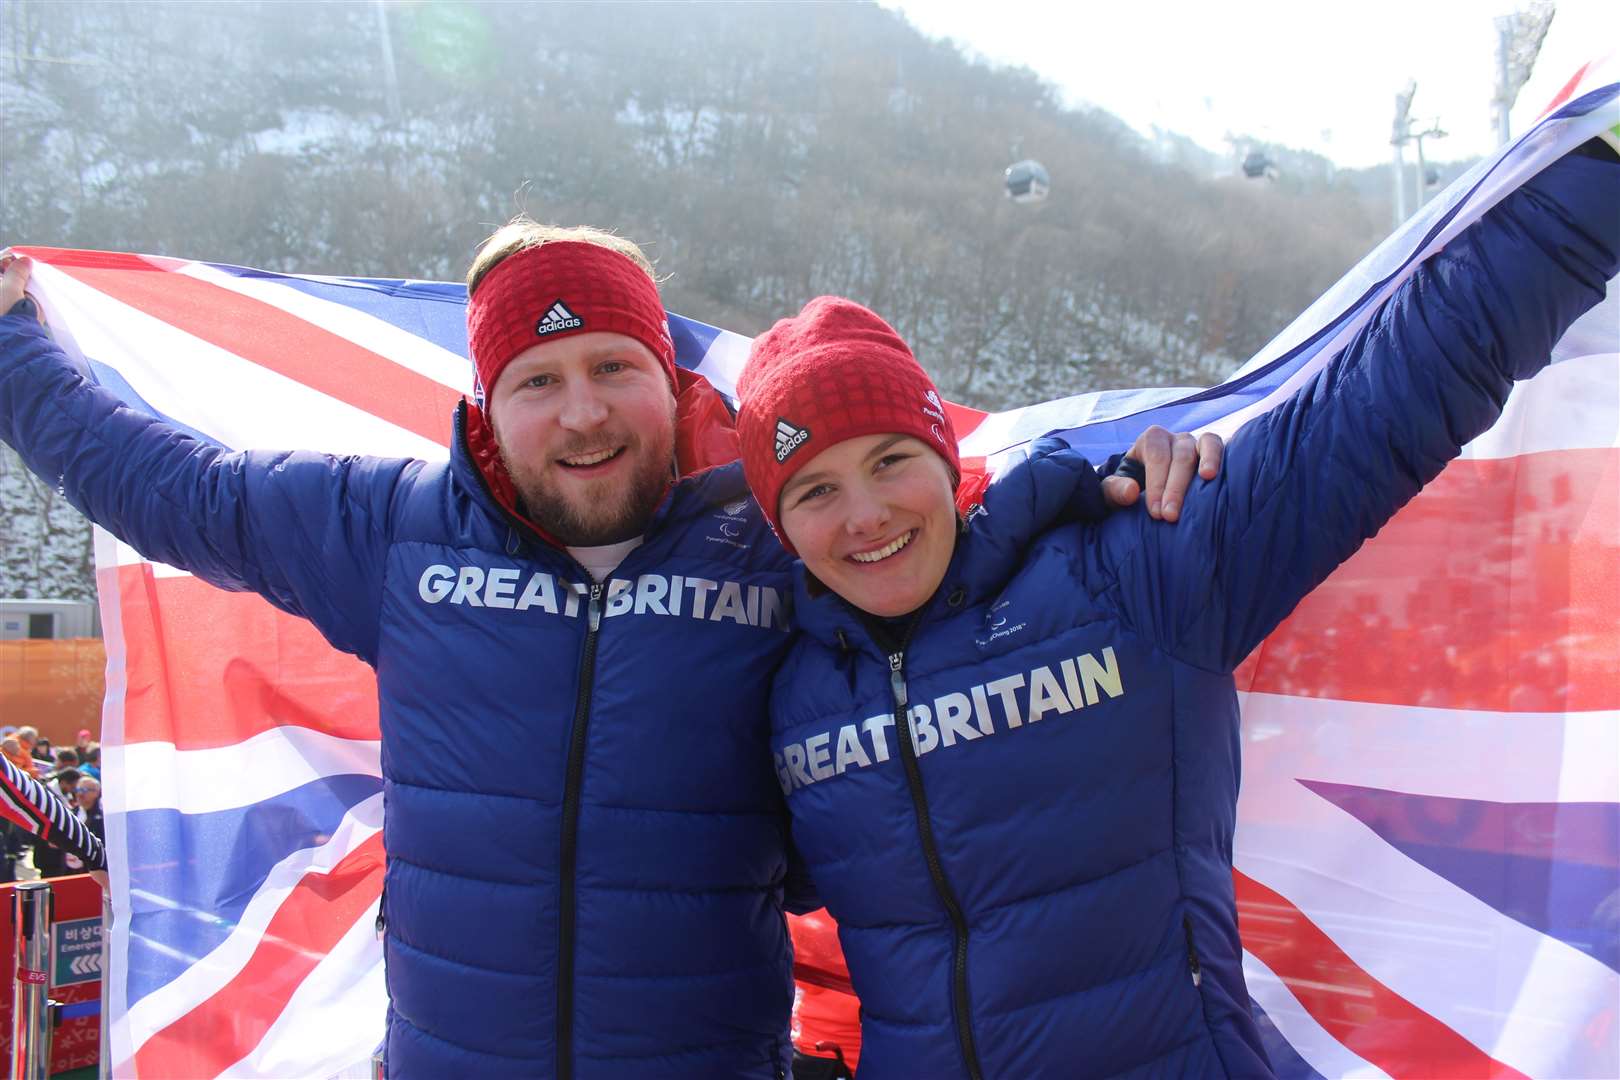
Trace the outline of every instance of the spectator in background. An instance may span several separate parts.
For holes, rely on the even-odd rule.
[[[81,762],[85,760],[88,749],[93,744],[91,729],[85,728],[79,730],[76,737],[75,745],[75,749],[79,756]]]
[[[99,803],[101,787],[97,780],[87,775],[82,775],[74,788],[78,805],[78,816],[98,839],[105,841],[104,822],[104,815]]]
[[[70,862],[69,853],[57,847],[46,837],[36,836],[32,841],[34,848],[34,864],[42,879],[60,877],[82,872],[84,868],[83,862],[75,857]],[[81,777],[77,769],[69,767],[46,778],[46,789],[59,797],[67,804],[71,816],[77,818],[76,796],[75,789]]]
[[[76,767],[67,767],[53,773],[50,778],[55,780],[59,792],[70,807],[76,807],[76,787],[82,775]]]
[[[99,781],[101,777],[99,765],[99,753],[100,749],[98,743],[90,743],[82,753],[81,772]]]
[[[78,754],[74,749],[64,748],[55,751],[55,771],[59,773],[66,769],[76,769],[80,764],[80,759]]]
[[[37,728],[30,725],[24,725],[17,729],[14,736],[27,760],[26,764],[18,766],[25,769],[30,776],[38,777],[44,770],[40,769],[34,762],[40,758],[39,750],[40,738]],[[47,756],[44,760],[48,762],[50,760]]]
[[[42,851],[54,852],[59,847],[74,857],[79,867],[91,871],[105,888],[105,856],[101,842],[48,785],[39,781],[7,760],[0,760],[0,817],[15,833],[31,835]],[[48,864],[52,857],[46,854],[45,858]]]
[[[30,777],[35,776],[33,761],[28,749],[23,744],[19,729],[12,734],[6,736],[0,740],[0,753],[16,767]]]

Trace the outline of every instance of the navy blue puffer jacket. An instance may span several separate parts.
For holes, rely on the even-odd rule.
[[[0,434],[88,515],[150,557],[187,569],[222,588],[257,591],[283,610],[311,619],[331,643],[375,666],[379,684],[388,865],[383,905],[390,1013],[387,1053],[390,1080],[465,1076],[613,1078],[782,1077],[787,1066],[792,960],[782,912],[787,822],[769,762],[765,714],[769,677],[788,647],[789,562],[748,496],[738,465],[721,466],[683,479],[667,494],[643,543],[604,586],[498,506],[467,451],[460,415],[450,463],[221,450],[128,409],[79,375],[35,322],[13,315],[0,320]],[[468,742],[508,754],[498,770],[461,748]]]
[[[1238,709],[1230,672],[1288,612],[1497,416],[1513,381],[1538,371],[1566,326],[1600,299],[1620,264],[1620,165],[1574,156],[1552,166],[1420,269],[1353,342],[1290,401],[1246,426],[1230,441],[1222,476],[1191,491],[1178,525],[1120,513],[1097,525],[1066,520],[1069,508],[1098,482],[1079,455],[1051,441],[992,486],[959,542],[943,585],[926,607],[899,626],[870,624],[832,595],[814,596],[801,574],[796,612],[803,636],[778,677],[772,701],[772,749],[799,846],[835,919],[863,1013],[861,1078],[1254,1077],[1271,1075],[1244,988],[1231,868],[1239,766]]]

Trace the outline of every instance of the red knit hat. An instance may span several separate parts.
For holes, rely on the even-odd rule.
[[[872,311],[850,300],[827,296],[811,300],[795,318],[781,320],[754,341],[738,385],[739,407],[737,425],[745,474],[758,502],[791,553],[792,549],[780,527],[778,504],[782,488],[797,471],[824,450],[847,439],[871,434],[900,433],[915,436],[940,454],[952,470],[953,482],[961,476],[956,436],[934,384],[896,331]]]
[[[646,271],[627,256],[597,244],[580,241],[554,241],[523,249],[503,259],[480,280],[466,307],[469,349],[476,373],[475,398],[481,407],[508,362],[535,344],[578,333],[601,331],[620,332],[641,342],[662,361],[673,390],[675,383],[675,351],[656,285]]]

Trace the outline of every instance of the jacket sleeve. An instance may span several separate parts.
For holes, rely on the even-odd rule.
[[[1620,269],[1620,164],[1575,153],[1553,163],[1414,271],[1351,342],[1289,400],[1244,426],[1228,444],[1222,476],[1194,483],[1179,523],[1169,527],[1137,515],[1117,515],[1102,527],[1101,543],[1083,553],[1104,579],[1117,575],[1117,601],[1127,623],[1191,665],[1229,672],[1311,591],[1499,416],[1514,380],[1529,378],[1548,363],[1553,346],[1576,318],[1603,299],[1606,284]]]
[[[311,620],[335,647],[374,661],[390,504],[400,477],[421,463],[361,457],[338,458],[309,452],[227,451],[132,409],[85,378],[36,322],[22,315],[0,316],[0,437],[15,448],[31,470],[62,490],[77,509],[149,558],[180,567],[223,589],[258,592],[276,607]]]
[[[101,841],[64,801],[53,793],[46,785],[26,774],[8,759],[0,754],[0,815],[50,845],[79,858],[87,869],[96,870],[106,868],[105,852]]]

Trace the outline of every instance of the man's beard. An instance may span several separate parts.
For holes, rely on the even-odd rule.
[[[642,456],[634,471],[625,481],[611,485],[601,483],[581,505],[561,495],[546,482],[544,470],[527,469],[500,439],[498,428],[495,436],[504,463],[520,500],[522,512],[542,531],[566,547],[587,547],[616,543],[642,535],[673,478],[673,439],[663,447],[641,443]],[[569,449],[556,456],[569,456]]]

